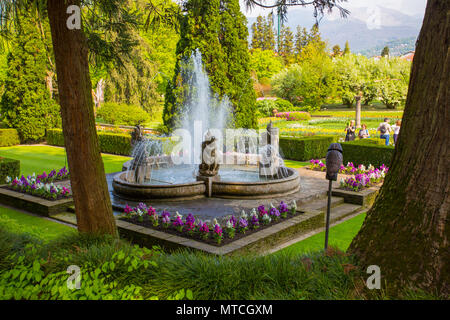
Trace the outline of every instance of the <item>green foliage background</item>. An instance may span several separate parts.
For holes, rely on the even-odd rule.
[[[188,93],[186,76],[182,76],[181,67],[196,49],[200,50],[205,68],[208,74],[212,90],[216,94],[221,97],[227,95],[233,107],[234,123],[235,127],[256,128],[255,105],[255,94],[250,76],[249,56],[247,46],[248,31],[245,16],[240,12],[239,1],[235,0],[214,0],[210,1],[190,0],[185,5],[188,13],[182,18],[180,40],[177,46],[177,60],[174,79],[167,88],[163,119],[166,126],[170,128],[176,127],[182,110],[183,104]]]
[[[50,98],[50,94],[46,84],[46,71],[51,70],[48,59],[45,44],[38,31],[35,20],[28,16],[23,16],[20,23],[21,28],[16,31],[17,33],[11,42],[12,49],[8,55],[6,76],[4,84],[4,90],[1,101],[1,110],[3,122],[9,127],[17,129],[22,141],[27,142],[39,141],[44,137],[46,128],[61,127],[61,122],[58,104]]]

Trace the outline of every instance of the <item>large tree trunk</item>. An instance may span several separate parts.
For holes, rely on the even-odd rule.
[[[79,232],[118,235],[109,196],[104,169],[99,147],[95,124],[91,91],[91,83],[87,56],[88,52],[86,40],[82,30],[69,30],[66,23],[69,16],[66,12],[68,5],[80,5],[80,0],[48,0],[48,13],[51,29],[57,73],[59,94],[61,108],[63,131],[71,179],[71,184],[75,205]]]
[[[447,217],[450,210],[449,185],[450,158],[449,151],[449,125],[450,51],[449,47],[450,21],[450,0],[429,0],[419,38],[413,63],[406,105],[400,135],[389,173],[372,209],[368,213],[360,232],[351,243],[350,252],[357,254],[363,266],[378,265],[386,285],[395,290],[410,286],[418,287],[445,296],[449,296],[449,263],[450,259],[448,238],[449,228]]]

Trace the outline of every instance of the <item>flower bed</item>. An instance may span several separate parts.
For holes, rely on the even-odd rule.
[[[367,168],[361,164],[355,167],[353,163],[349,162],[346,166],[342,165],[339,170],[339,174],[344,174],[355,175],[347,178],[342,178],[340,182],[340,188],[347,190],[354,191],[359,191],[365,188],[373,186],[382,182],[385,176],[389,169],[383,164],[380,168],[376,168],[370,164]],[[317,171],[326,171],[326,166],[321,160],[315,159],[311,159],[309,169]]]
[[[136,207],[132,208],[127,205],[120,219],[139,225],[184,237],[190,238],[214,245],[219,246],[226,244],[241,238],[248,234],[264,229],[294,216],[300,213],[296,212],[297,207],[294,200],[290,207],[282,201],[277,208],[271,204],[267,211],[263,205],[253,209],[248,214],[243,210],[239,218],[233,215],[223,219],[220,224],[216,218],[211,222],[201,220],[194,217],[190,212],[185,218],[177,212],[172,216],[168,211],[163,210],[159,215],[154,208],[141,203]]]
[[[26,177],[22,175],[20,179],[17,177],[13,179],[10,177],[6,177],[7,187],[9,189],[39,197],[49,200],[58,200],[72,197],[71,193],[69,189],[63,186],[54,185],[54,182],[66,180],[70,177],[69,173],[65,167],[64,167],[58,171],[53,170],[48,174],[45,172],[37,176],[33,172],[33,175]]]
[[[311,118],[310,114],[308,112],[298,111],[292,111],[288,112],[280,112],[275,114],[275,117],[279,118],[283,118],[287,120],[288,121],[299,121],[310,120]]]

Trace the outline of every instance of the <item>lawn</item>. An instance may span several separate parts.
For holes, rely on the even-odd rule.
[[[19,234],[20,233],[26,233],[39,238],[44,241],[50,241],[65,235],[76,234],[76,229],[68,226],[45,219],[41,217],[35,216],[11,209],[0,206],[0,226],[5,227],[8,231]]]
[[[346,251],[352,240],[356,235],[360,229],[365,218],[366,214],[364,213],[341,223],[331,228],[330,227],[329,240],[329,246],[338,248],[343,251]],[[285,253],[292,253],[301,254],[315,252],[322,250],[324,246],[325,232],[321,232],[304,240],[289,246],[279,251]]]
[[[30,175],[33,173],[39,174],[44,171],[49,172],[54,169],[58,169],[67,166],[66,154],[64,148],[49,146],[36,146],[29,145],[23,146],[6,147],[0,148],[0,156],[20,160],[21,174]],[[131,159],[127,157],[107,154],[102,154],[104,164],[106,173],[111,173],[121,171],[124,162]]]

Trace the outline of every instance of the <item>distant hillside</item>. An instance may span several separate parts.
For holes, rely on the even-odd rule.
[[[376,56],[380,55],[382,50],[385,46],[389,46],[389,51],[391,56],[399,56],[404,54],[410,51],[415,51],[415,45],[417,38],[415,37],[411,37],[409,38],[399,39],[386,42],[385,44],[376,46],[370,49],[362,50],[358,52],[368,57]]]
[[[370,11],[366,8],[361,8],[353,9],[350,15],[346,20],[335,16],[325,16],[320,23],[319,27],[323,38],[328,40],[329,49],[337,43],[343,48],[348,39],[351,51],[355,53],[369,51],[382,46],[393,41],[402,41],[406,39],[416,39],[420,31],[423,19],[423,15],[408,15],[396,10],[380,7],[380,11],[379,20],[381,24],[380,28],[375,28],[366,22],[371,20]],[[310,28],[315,22],[311,9],[301,8],[300,9],[289,11],[287,24],[294,33],[298,24],[302,27]],[[256,21],[256,18],[248,18],[248,26],[251,34],[251,24]],[[407,41],[407,46],[411,47],[410,41]]]

